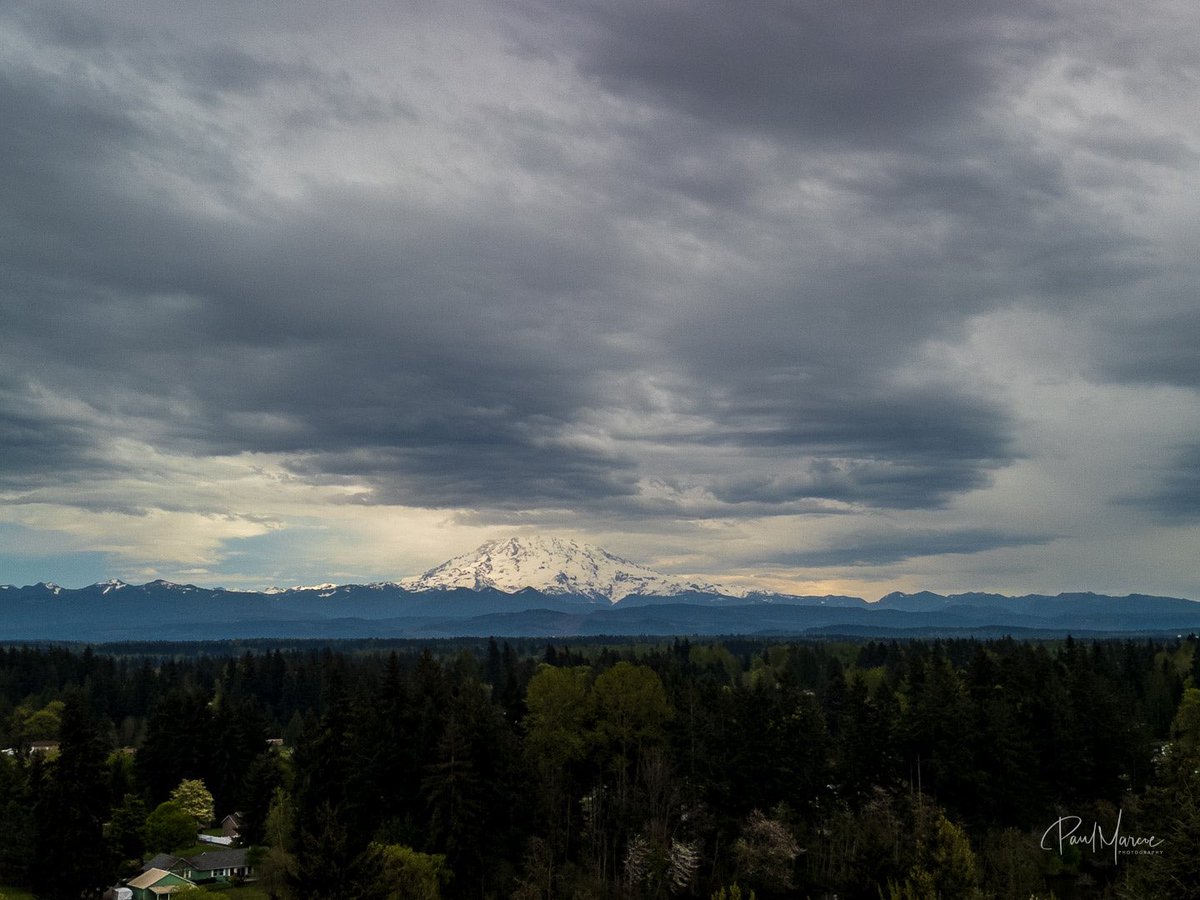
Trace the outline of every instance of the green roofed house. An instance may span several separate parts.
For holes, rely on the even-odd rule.
[[[139,881],[152,871],[167,872],[180,878],[187,883],[200,884],[252,879],[255,871],[247,862],[247,850],[243,848],[210,851],[189,857],[179,857],[169,854],[159,854],[146,861],[143,868],[143,875],[134,880]],[[135,889],[134,881],[130,881],[126,885]],[[140,896],[135,894],[134,900],[140,900]]]
[[[172,854],[164,853],[160,853],[145,861],[142,867],[142,873],[152,868],[160,869],[170,871],[178,871],[181,865],[186,864],[186,860]]]
[[[185,859],[181,874],[197,883],[249,878],[253,876],[253,869],[246,862],[247,851],[245,848],[210,851]]]
[[[149,868],[136,878],[126,882],[126,886],[133,891],[133,900],[151,900],[172,894],[181,887],[194,884],[186,878],[173,872],[157,868]]]

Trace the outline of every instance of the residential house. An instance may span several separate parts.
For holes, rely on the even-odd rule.
[[[235,838],[239,837],[243,814],[240,812],[235,812],[227,815],[221,820],[221,827],[223,835],[227,837]]]
[[[158,868],[151,867],[137,877],[126,882],[125,886],[132,891],[133,900],[155,900],[164,896],[169,896],[181,887],[193,885],[192,881],[174,872]]]
[[[160,853],[145,861],[142,867],[142,871],[145,872],[152,868],[173,871],[186,864],[186,860],[180,857],[167,853]]]
[[[212,881],[226,882],[236,879],[244,879],[253,877],[254,872],[252,867],[248,865],[246,858],[248,851],[244,848],[205,852],[187,859],[183,872],[184,876],[197,883],[214,882]]]
[[[179,857],[169,854],[158,854],[146,862],[139,880],[143,878],[150,872],[167,872],[191,884],[219,883],[254,878],[254,868],[247,863],[247,849],[239,848],[204,852],[190,857]],[[126,886],[134,887],[134,881],[129,881]],[[135,900],[144,900],[135,893]]]

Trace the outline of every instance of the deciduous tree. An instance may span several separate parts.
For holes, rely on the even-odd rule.
[[[214,802],[213,797],[202,780],[196,779],[184,779],[171,792],[170,799],[194,819],[198,827],[203,828],[211,824],[214,816]]]
[[[368,887],[369,896],[381,900],[441,900],[443,889],[450,884],[453,876],[444,855],[421,853],[408,846],[392,844],[373,844],[367,865],[378,873]]]
[[[146,819],[145,830],[146,848],[151,852],[170,852],[195,843],[197,831],[195,818],[174,801],[166,801],[154,809]]]

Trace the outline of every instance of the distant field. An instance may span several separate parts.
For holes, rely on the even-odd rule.
[[[15,888],[4,886],[0,886],[0,900],[34,900],[34,895],[31,893],[22,889]],[[254,896],[252,895],[245,895],[248,897]]]

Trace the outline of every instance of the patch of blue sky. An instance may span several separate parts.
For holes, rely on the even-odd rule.
[[[20,586],[44,582],[53,582],[65,587],[80,587],[121,575],[115,569],[111,554],[99,551],[72,551],[56,545],[60,543],[52,532],[30,529],[17,524],[0,523],[0,583]]]

